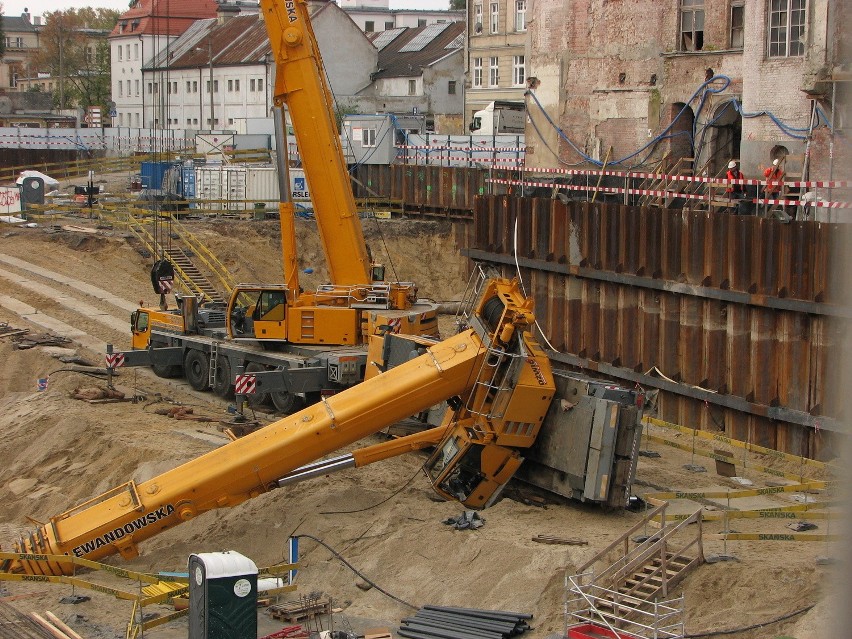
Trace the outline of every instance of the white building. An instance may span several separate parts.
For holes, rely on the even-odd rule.
[[[111,56],[111,86],[112,100],[115,104],[112,119],[113,126],[144,128],[152,125],[144,118],[145,111],[151,111],[151,98],[146,96],[142,70],[146,61],[165,49],[198,19],[216,17],[218,6],[214,0],[182,0],[178,3],[172,0],[138,0],[122,15],[109,37]]]
[[[389,9],[389,0],[337,0],[339,4],[359,27],[365,33],[379,32],[403,27],[414,28],[439,23],[458,21],[463,21],[465,17],[465,11],[402,9]]]

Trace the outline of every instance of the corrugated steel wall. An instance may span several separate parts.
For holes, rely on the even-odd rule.
[[[360,167],[355,175],[362,183],[355,195],[400,199],[406,211],[457,218],[457,236],[466,256],[500,265],[506,275],[514,275],[516,260],[529,293],[534,297],[542,328],[561,362],[660,391],[658,405],[660,417],[795,454],[819,457],[830,453],[837,417],[844,413],[833,382],[839,374],[840,336],[850,314],[831,270],[842,273],[845,257],[838,247],[848,245],[850,226],[803,222],[788,223],[748,216],[587,203],[562,203],[557,200],[484,195],[490,191],[488,179],[505,177],[497,171],[397,165]]]
[[[543,332],[563,361],[603,372],[625,381],[656,385],[654,377],[664,376],[672,383],[661,385],[658,407],[661,418],[685,425],[723,431],[730,436],[796,454],[819,456],[827,445],[840,407],[830,382],[839,345],[837,329],[847,320],[836,290],[832,290],[828,267],[840,260],[839,246],[848,239],[849,227],[808,222],[781,223],[770,219],[697,212],[492,196],[476,199],[470,256],[503,264],[504,274],[514,275],[515,250],[524,282],[534,297]]]

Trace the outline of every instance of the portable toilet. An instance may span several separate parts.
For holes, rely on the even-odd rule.
[[[234,551],[192,554],[189,559],[189,639],[257,639],[257,582],[258,568],[252,560]]]

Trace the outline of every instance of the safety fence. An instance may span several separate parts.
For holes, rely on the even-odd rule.
[[[703,467],[694,464],[696,455],[738,468],[737,477],[747,471],[794,482],[790,484],[770,485],[760,488],[670,491],[647,492],[642,496],[652,504],[681,500],[716,503],[712,510],[701,510],[701,520],[723,522],[723,533],[705,535],[706,539],[756,541],[769,541],[828,542],[842,539],[841,535],[794,532],[735,532],[730,530],[729,521],[737,519],[758,519],[763,521],[800,522],[841,520],[847,518],[846,504],[827,498],[834,486],[830,479],[814,479],[806,476],[805,472],[820,472],[830,474],[838,469],[835,465],[798,455],[792,455],[744,441],[736,440],[721,434],[690,428],[647,416],[644,421],[646,427],[655,426],[655,434],[645,432],[646,448],[650,441],[690,453],[693,461],[685,467],[696,472],[703,472]],[[647,519],[664,528],[667,522],[684,520],[692,516],[691,512],[680,514],[662,511],[658,507]],[[769,505],[755,506],[754,500],[762,498],[770,499],[787,494],[800,502],[787,505]],[[776,462],[798,467],[798,473],[758,463],[753,457],[767,457]],[[737,507],[738,500],[749,500],[747,507]],[[730,449],[740,449],[743,454],[737,458]]]

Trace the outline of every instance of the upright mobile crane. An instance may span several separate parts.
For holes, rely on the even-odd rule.
[[[159,376],[177,376],[181,372],[196,391],[211,388],[223,397],[232,393],[235,372],[241,367],[262,379],[262,390],[250,400],[269,396],[280,412],[291,412],[301,397],[317,398],[321,392],[335,392],[364,379],[368,336],[380,329],[405,334],[437,336],[437,304],[417,297],[417,288],[413,282],[388,282],[382,265],[371,264],[352,189],[335,118],[334,104],[305,1],[271,0],[262,4],[276,69],[274,92],[281,200],[279,208],[284,284],[241,284],[232,289],[226,309],[197,305],[195,298],[182,298],[179,309],[141,308],[132,313],[132,351],[123,353],[124,366],[150,365]],[[289,194],[283,107],[287,107],[311,193],[316,221],[327,262],[330,283],[305,293],[299,285],[294,206]],[[152,284],[158,292],[161,278],[152,272]]]

